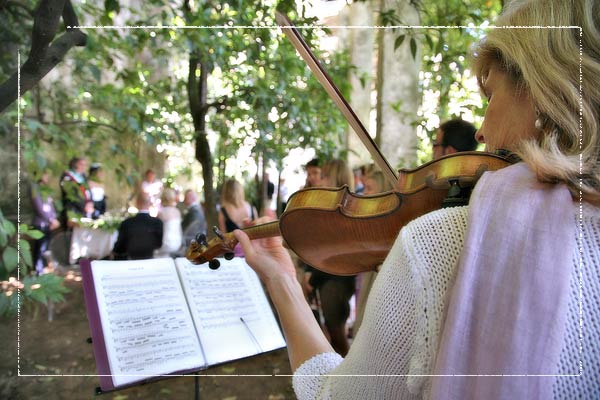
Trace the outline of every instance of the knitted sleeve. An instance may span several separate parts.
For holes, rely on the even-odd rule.
[[[458,207],[430,213],[413,221],[403,228],[378,274],[368,298],[363,322],[345,360],[334,353],[320,354],[307,361],[294,373],[293,384],[298,399],[363,399],[367,398],[404,399],[422,398],[426,376],[408,377],[409,374],[427,375],[431,373],[443,311],[444,297],[454,273],[463,244],[467,218],[467,207]]]
[[[600,209],[585,203],[579,215],[579,209],[576,216],[577,234],[575,240],[577,245],[573,247],[573,264],[570,283],[570,294],[565,335],[565,342],[560,356],[558,372],[559,377],[554,381],[553,388],[554,399],[600,399],[600,326]]]
[[[298,400],[304,400],[317,399],[322,388],[323,379],[323,375],[328,373],[340,364],[343,359],[339,354],[331,352],[329,353],[323,353],[315,356],[303,363],[295,372],[293,378],[293,385],[295,389]]]

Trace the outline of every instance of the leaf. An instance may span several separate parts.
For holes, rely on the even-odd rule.
[[[110,12],[114,12],[118,13],[120,10],[120,5],[118,0],[105,0],[104,2],[105,12],[108,13]]]
[[[37,288],[39,289],[31,290],[29,293],[29,298],[43,304],[47,304],[48,297],[46,293],[42,288]]]
[[[15,226],[13,223],[6,219],[2,220],[2,228],[6,233],[9,237],[14,235],[16,232]]]
[[[89,64],[88,67],[92,75],[96,81],[97,82],[99,83],[101,80],[101,72],[99,68],[95,65],[93,64]]]
[[[24,240],[20,240],[20,253],[23,261],[25,265],[29,267],[33,265],[31,249],[29,244],[28,242]]]
[[[44,233],[38,230],[35,230],[35,229],[23,231],[23,229],[22,228],[21,233],[23,236],[24,234],[32,239],[38,240],[44,237]]]
[[[19,242],[20,249],[23,251],[31,251],[31,247],[29,242],[28,241],[24,239],[20,239]]]
[[[406,34],[404,34],[397,37],[394,43],[394,50],[401,46],[406,36]]]
[[[2,255],[2,259],[4,263],[6,269],[9,273],[15,269],[17,265],[18,261],[18,254],[17,250],[13,247],[6,247]]]
[[[33,119],[26,119],[25,122],[25,124],[30,132],[32,133],[36,133],[38,131],[37,130],[42,128],[42,124],[37,120]]]
[[[433,40],[430,35],[426,34],[425,37],[426,40],[430,49],[433,50],[435,45],[434,46]]]
[[[4,293],[0,293],[0,316],[7,316],[15,314],[17,309],[16,306],[13,306],[13,301],[14,295],[8,296]]]
[[[0,248],[1,248],[5,247],[8,242],[8,237],[4,229],[0,229]]]
[[[411,37],[410,44],[411,56],[412,54],[413,60],[416,60],[417,45],[416,41],[414,37]]]

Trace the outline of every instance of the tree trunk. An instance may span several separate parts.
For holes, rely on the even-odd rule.
[[[406,38],[400,47],[394,49],[395,41],[399,33],[383,29],[379,31],[378,45],[379,49],[377,81],[378,94],[377,109],[377,142],[392,167],[404,167],[412,165],[416,160],[417,136],[413,124],[416,118],[420,99],[418,91],[419,56],[418,41],[415,37],[416,55],[414,59],[411,53],[410,46],[412,32],[408,29]],[[388,10],[394,8],[404,24],[409,25],[417,25],[419,21],[418,11],[406,0],[400,2],[389,0],[381,0],[380,10]]]
[[[376,31],[369,27],[373,24],[373,1],[353,2],[347,8],[348,19],[347,24],[353,26],[366,26],[362,29],[347,29],[351,64],[357,68],[350,71],[349,77],[352,87],[350,95],[350,104],[358,117],[369,132],[370,121],[372,84],[374,51],[374,35]],[[354,130],[349,127],[347,141],[349,152],[348,161],[351,166],[357,166],[372,162],[372,157]]]
[[[283,210],[282,206],[283,200],[281,196],[282,173],[282,168],[278,166],[278,173],[276,191],[276,214],[278,218],[284,210]]]
[[[41,0],[35,12],[31,49],[28,58],[21,68],[20,93],[18,93],[18,75],[17,71],[0,86],[0,112],[4,111],[8,106],[16,100],[18,96],[24,94],[32,88],[50,71],[62,60],[69,49],[74,46],[85,46],[87,37],[84,33],[70,27],[79,25],[78,21],[70,0]],[[61,14],[67,31],[53,41],[59,26]]]
[[[255,205],[260,215],[262,216],[265,197],[264,174],[264,155],[262,151],[257,152],[257,171],[255,177],[256,197],[254,207]]]
[[[211,71],[208,64],[201,55],[190,55],[188,82],[187,84],[189,103],[195,131],[194,137],[195,141],[195,158],[201,163],[204,187],[205,205],[207,224],[209,231],[217,225],[216,194],[213,185],[213,159],[207,137],[206,126],[206,116],[208,111],[207,94],[207,80]],[[200,68],[200,76],[196,78],[196,70]]]

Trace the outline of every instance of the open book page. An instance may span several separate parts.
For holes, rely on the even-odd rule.
[[[151,376],[165,374],[203,367],[205,363],[191,317],[173,260],[169,258],[133,261],[92,261],[91,266],[107,353],[114,387],[139,381]]]
[[[286,346],[285,342],[257,275],[246,263],[244,259],[237,257],[229,261],[220,259],[221,267],[216,270],[209,269],[207,264],[194,265],[184,258],[175,259],[189,305],[208,364],[212,365],[269,351]]]

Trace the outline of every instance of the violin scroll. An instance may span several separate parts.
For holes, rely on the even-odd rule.
[[[217,227],[213,227],[213,232],[217,235],[208,242],[205,234],[198,234],[195,240],[192,240],[186,253],[186,257],[192,264],[203,264],[208,262],[211,269],[219,269],[220,263],[216,258],[223,255],[225,259],[230,260],[234,257],[234,249],[238,242],[235,238],[232,233],[227,233],[223,234]]]

